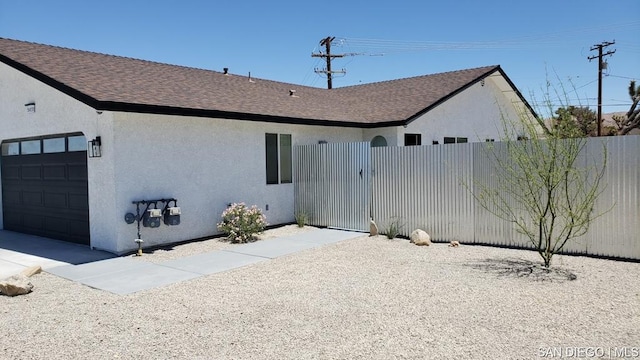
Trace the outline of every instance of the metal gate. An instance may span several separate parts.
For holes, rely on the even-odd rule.
[[[346,230],[369,231],[369,226],[371,195],[371,145],[367,142],[359,143],[339,143],[295,146],[293,150],[294,166],[295,208],[296,214],[302,214],[307,217],[307,224],[311,225],[332,227]]]

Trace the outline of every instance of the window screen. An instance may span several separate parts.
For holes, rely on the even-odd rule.
[[[280,171],[281,183],[292,183],[292,153],[291,134],[280,134]]]

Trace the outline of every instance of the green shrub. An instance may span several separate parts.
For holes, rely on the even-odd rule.
[[[299,211],[294,214],[297,225],[301,228],[305,226],[307,224],[308,220],[308,216],[306,212],[302,211]]]
[[[217,224],[217,228],[227,236],[228,240],[234,243],[244,243],[252,240],[254,235],[263,231],[267,224],[266,219],[259,208],[254,205],[249,208],[243,203],[233,203],[222,214],[222,222]]]
[[[400,219],[396,217],[393,217],[389,222],[389,224],[383,232],[384,236],[385,234],[388,239],[393,239],[397,237],[401,232],[401,230],[403,226]]]

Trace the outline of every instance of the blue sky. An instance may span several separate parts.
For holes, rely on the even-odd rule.
[[[597,61],[588,62],[587,57],[598,54],[590,47],[605,41],[616,41],[607,50],[616,50],[615,54],[606,58],[608,66],[603,82],[603,112],[626,111],[631,102],[626,91],[630,80],[640,78],[640,0],[595,1],[591,0],[535,1],[460,0],[456,1],[317,1],[176,1],[162,0],[152,1],[0,0],[0,37],[22,40],[219,71],[226,66],[233,73],[308,86],[325,87],[327,81],[313,71],[325,65],[320,58],[311,58],[311,53],[321,50],[318,41],[328,36],[336,36],[332,53],[359,53],[333,61],[333,69],[346,69],[346,75],[334,78],[334,87],[338,87],[497,64],[501,65],[509,77],[534,106],[543,99],[547,80],[557,89],[563,84],[572,104],[595,107],[597,103]]]

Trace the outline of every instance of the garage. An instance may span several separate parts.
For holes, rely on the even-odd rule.
[[[1,143],[1,164],[2,202],[4,229],[34,235],[88,245],[90,241],[87,170],[87,142],[82,134],[75,133],[33,138],[6,140]]]

